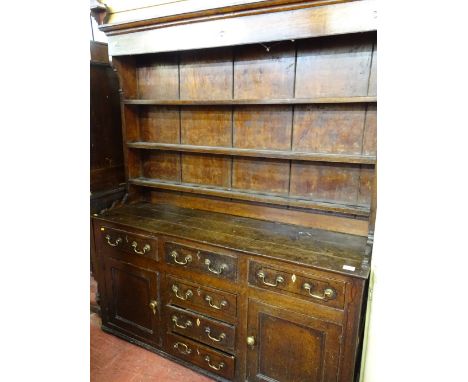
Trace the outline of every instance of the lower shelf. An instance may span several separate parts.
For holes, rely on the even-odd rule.
[[[370,208],[365,206],[323,202],[309,200],[297,197],[255,193],[244,191],[235,190],[219,187],[210,187],[191,184],[186,184],[142,178],[129,179],[129,183],[140,186],[148,187],[152,188],[201,194],[205,195],[229,198],[257,202],[309,209],[362,216],[368,217],[370,213]]]

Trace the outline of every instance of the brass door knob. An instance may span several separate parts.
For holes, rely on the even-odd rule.
[[[247,339],[247,344],[250,346],[254,346],[255,344],[255,340],[254,336],[248,336]]]
[[[152,310],[154,315],[156,315],[157,301],[153,300],[151,300],[149,304],[150,309]]]

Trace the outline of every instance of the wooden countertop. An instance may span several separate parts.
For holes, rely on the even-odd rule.
[[[369,274],[369,257],[366,253],[367,238],[365,237],[260,220],[173,206],[141,202],[134,204],[122,206],[106,212],[93,218],[102,221],[132,227],[155,234],[173,236],[230,249],[242,252],[286,261],[292,263],[361,278],[367,278]]]

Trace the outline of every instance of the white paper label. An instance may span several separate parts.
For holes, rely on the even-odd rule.
[[[351,271],[355,271],[355,267],[353,266],[345,265],[344,264],[342,268],[345,270]]]

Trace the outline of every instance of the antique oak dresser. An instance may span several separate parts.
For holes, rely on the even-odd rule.
[[[119,77],[127,194],[126,203],[92,216],[103,329],[219,381],[348,382],[357,380],[376,207],[376,4],[374,0],[338,1],[249,0],[121,2],[109,0],[100,16],[102,30],[107,34],[112,63]]]

